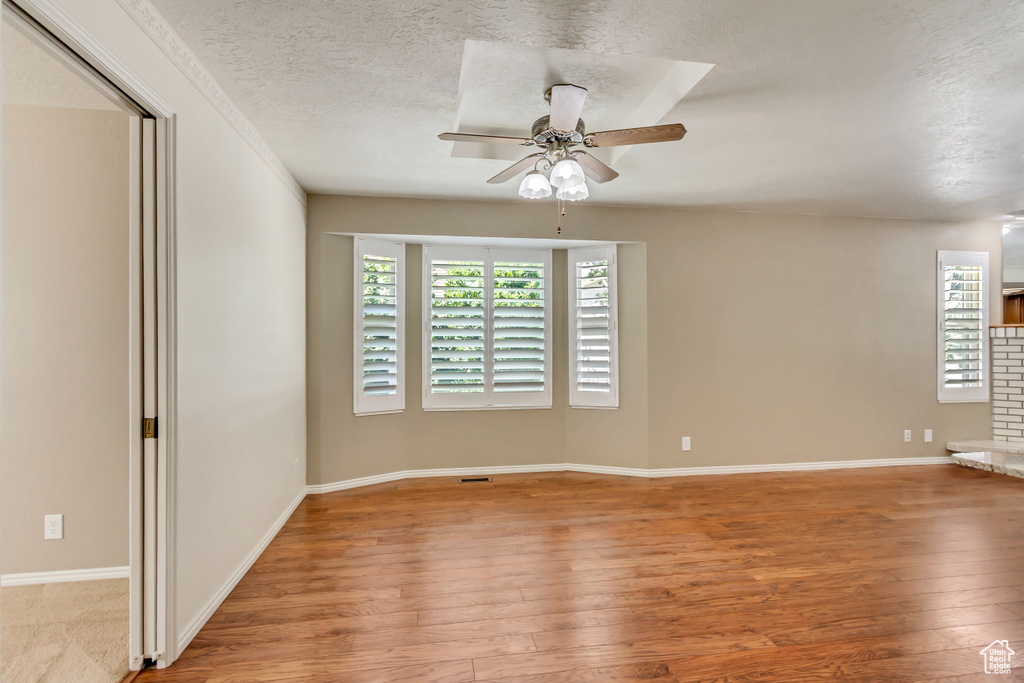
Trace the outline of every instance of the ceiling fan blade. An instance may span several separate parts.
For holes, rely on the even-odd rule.
[[[581,114],[588,91],[584,88],[569,84],[558,84],[551,87],[550,102],[551,106],[550,125],[552,129],[566,133],[575,131]]]
[[[617,178],[619,174],[611,168],[599,160],[585,152],[581,151],[573,152],[573,156],[584,170],[585,175],[587,179],[592,179],[598,183],[603,183]]]
[[[588,133],[583,140],[588,147],[604,147],[650,143],[681,140],[687,131],[682,124],[668,124],[665,125]]]
[[[442,140],[456,142],[472,142],[487,143],[510,144],[526,146],[530,146],[535,144],[534,140],[527,138],[461,133],[444,133],[437,136]]]
[[[535,164],[538,157],[544,156],[544,153],[534,153],[522,159],[487,181],[487,183],[494,184],[502,183],[514,177],[527,168]]]

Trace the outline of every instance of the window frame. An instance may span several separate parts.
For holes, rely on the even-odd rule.
[[[552,409],[552,304],[552,249],[424,244],[422,250],[422,355],[423,411],[546,409]],[[482,392],[470,394],[436,393],[432,391],[431,365],[432,359],[432,260],[455,260],[478,261],[483,262],[485,315],[484,334],[484,388]],[[494,262],[538,262],[543,264],[544,320],[544,389],[537,392],[494,392]]]
[[[989,402],[990,384],[989,297],[990,279],[988,252],[947,251],[941,250],[937,252],[937,396],[939,403]],[[949,387],[945,385],[945,266],[973,266],[981,268],[981,322],[980,326],[981,358],[981,385],[976,387]]]
[[[617,244],[595,247],[571,248],[567,250],[568,292],[568,341],[569,403],[571,408],[590,409],[619,409],[619,371],[617,259]],[[609,294],[609,367],[610,391],[606,393],[600,392],[583,392],[578,389],[578,363],[576,343],[577,335],[577,298],[576,275],[578,262],[594,260],[607,260],[609,264],[608,284]]]
[[[354,237],[354,280],[353,300],[354,306],[353,345],[353,413],[358,416],[400,413],[405,409],[405,248],[405,243],[362,237]],[[376,395],[365,395],[363,384],[364,352],[364,259],[368,254],[396,258],[396,394]]]

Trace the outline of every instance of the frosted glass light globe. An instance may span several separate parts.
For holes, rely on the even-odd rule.
[[[519,191],[520,196],[531,199],[544,198],[549,197],[552,193],[551,185],[542,172],[534,170],[527,174],[524,178],[520,186]]]
[[[589,191],[585,182],[580,183],[567,188],[564,183],[557,191],[556,198],[566,201],[577,201],[585,199],[589,196]]]
[[[585,182],[585,178],[582,167],[574,160],[569,157],[558,162],[551,171],[551,185],[558,187],[570,187],[581,184]]]

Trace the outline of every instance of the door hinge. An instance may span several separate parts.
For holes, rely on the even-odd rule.
[[[154,417],[155,418],[144,418],[143,423],[143,439],[156,439],[158,435],[158,418]]]

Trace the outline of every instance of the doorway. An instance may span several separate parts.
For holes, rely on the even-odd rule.
[[[1016,211],[1008,215],[1009,220],[1002,227],[1003,239],[1002,264],[1003,282],[1003,324],[1024,324],[1024,211]]]
[[[130,88],[115,84],[108,69],[48,17],[3,0],[3,84],[2,269],[2,362],[0,366],[0,515],[3,681],[120,681],[130,670],[167,660],[168,502],[171,475],[166,436],[161,435],[158,415],[167,402],[169,178],[170,120],[154,116]]]

